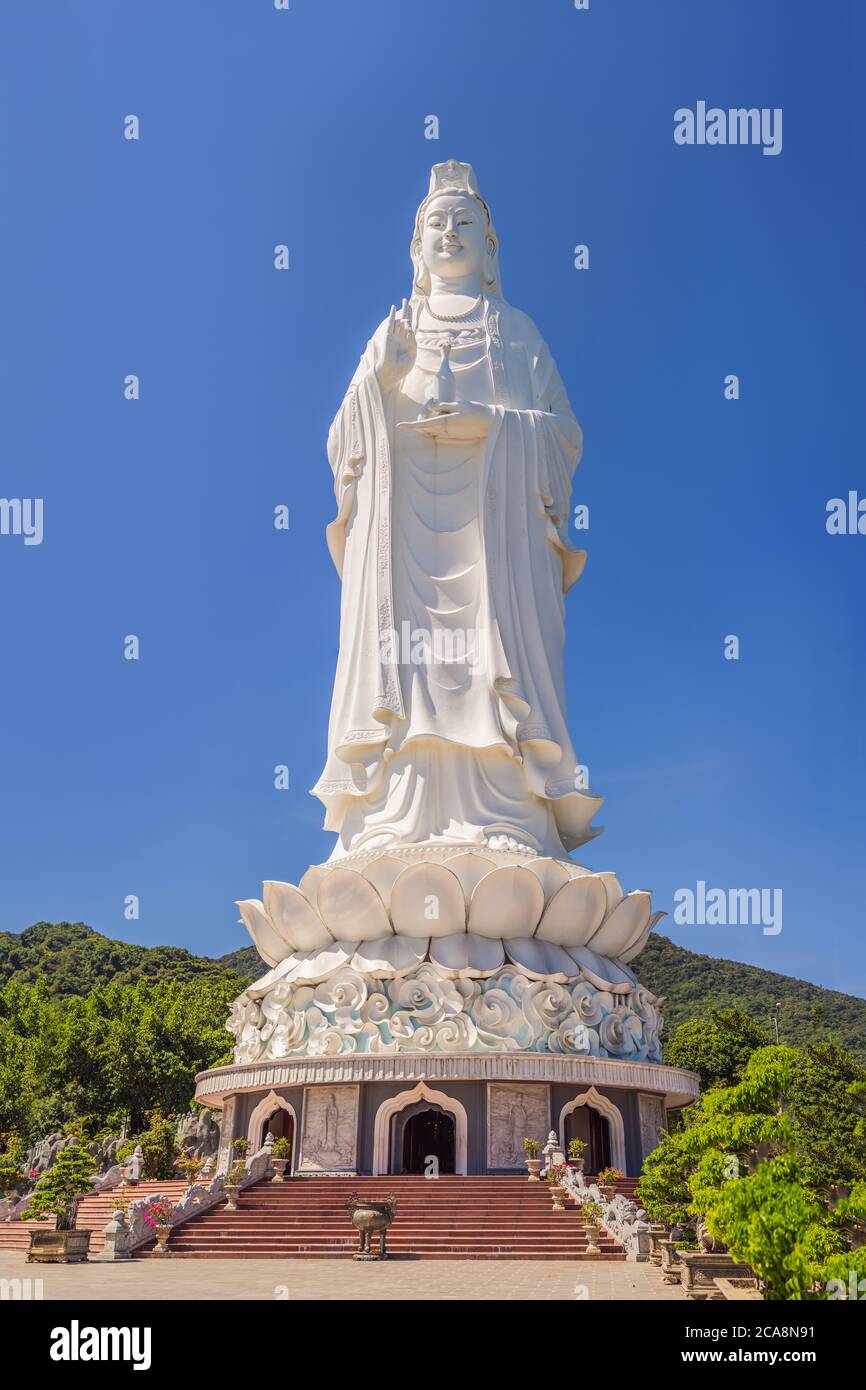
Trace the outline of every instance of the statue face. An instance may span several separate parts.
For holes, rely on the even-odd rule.
[[[424,262],[430,273],[442,279],[460,278],[481,271],[484,263],[487,235],[486,221],[482,210],[473,198],[461,193],[438,194],[426,207],[421,232],[421,251]]]

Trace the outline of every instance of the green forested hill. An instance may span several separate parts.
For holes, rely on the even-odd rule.
[[[771,1029],[770,1015],[779,1000],[781,1041],[794,1044],[831,1036],[866,1063],[866,1000],[748,965],[696,954],[655,933],[636,964],[640,978],[656,994],[664,995],[665,1035],[669,1036],[680,1023],[703,1014],[709,1006],[726,1007],[736,1004]],[[42,979],[51,994],[61,996],[85,995],[92,989],[111,980],[132,984],[141,980],[220,981],[228,975],[251,978],[261,975],[266,968],[251,945],[215,959],[195,956],[180,947],[146,947],[109,939],[81,923],[38,923],[18,935],[0,932],[0,986],[9,981],[32,983]]]
[[[83,923],[53,923],[39,922],[19,934],[0,933],[0,987],[8,982],[33,983],[42,979],[53,996],[83,996],[94,988],[114,980],[128,985],[143,980],[173,980],[188,982],[196,978],[222,982],[228,973],[256,976],[265,970],[254,951],[235,953],[236,957],[252,957],[250,970],[234,969],[230,963],[234,957],[226,957],[222,962],[193,955],[184,949],[170,946],[146,947],[106,938]]]
[[[866,1000],[746,964],[704,956],[678,946],[663,935],[653,934],[645,950],[633,964],[642,982],[655,993],[666,996],[662,1010],[667,1038],[680,1023],[702,1015],[708,1007],[739,1007],[759,1021],[772,1035],[773,1027],[771,1015],[778,1000],[781,1004],[779,1014],[780,1042],[791,1045],[833,1039],[866,1063]]]

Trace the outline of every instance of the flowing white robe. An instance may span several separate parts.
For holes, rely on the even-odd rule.
[[[492,405],[493,422],[486,441],[440,443],[397,423],[415,417],[418,408],[401,390],[383,397],[373,368],[374,344],[387,330],[384,322],[365,352],[329,433],[328,454],[334,473],[338,515],[327,531],[329,548],[342,580],[340,645],[330,718],[327,765],[313,792],[326,806],[325,828],[340,834],[332,859],[360,850],[426,843],[481,844],[501,835],[544,854],[561,855],[597,834],[588,824],[602,801],[582,788],[566,723],[563,674],[564,594],[581,574],[586,554],[571,547],[567,536],[572,473],[580,457],[582,436],[549,350],[529,317],[499,299],[485,302],[486,354],[461,378],[459,359],[455,364],[459,397]]]

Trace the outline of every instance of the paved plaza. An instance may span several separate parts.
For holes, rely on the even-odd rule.
[[[145,1260],[114,1264],[60,1265],[27,1265],[23,1251],[0,1253],[0,1280],[41,1279],[44,1300],[236,1300],[295,1299],[332,1300],[610,1300],[682,1300],[681,1288],[664,1284],[659,1269],[648,1264],[605,1261],[489,1261],[392,1259],[382,1263],[362,1263],[346,1260],[273,1259],[257,1260]]]

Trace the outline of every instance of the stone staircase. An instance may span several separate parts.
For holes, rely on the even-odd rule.
[[[104,1242],[104,1229],[113,1214],[113,1201],[117,1195],[117,1189],[85,1195],[79,1207],[77,1225],[79,1229],[91,1229],[90,1255],[102,1249]],[[52,1229],[53,1219],[49,1218],[48,1222],[18,1221],[0,1221],[0,1250],[29,1250],[29,1232],[34,1229]],[[131,1201],[158,1193],[176,1202],[189,1185],[183,1180],[165,1181],[145,1181],[127,1189]]]
[[[388,1252],[395,1257],[437,1259],[586,1259],[587,1236],[575,1205],[567,1198],[565,1214],[553,1213],[548,1185],[528,1182],[525,1177],[449,1176],[430,1181],[421,1176],[392,1176],[388,1177],[292,1178],[281,1184],[261,1180],[241,1193],[237,1212],[227,1211],[224,1203],[188,1220],[172,1235],[169,1248],[176,1258],[350,1258],[357,1248],[357,1237],[344,1207],[351,1191],[365,1197],[381,1198],[392,1192],[397,1195],[397,1216],[388,1233]],[[624,1250],[604,1231],[598,1242],[603,1260],[624,1260]],[[617,1187],[631,1197],[635,1180],[626,1180]],[[148,1258],[150,1247],[141,1248],[138,1256]]]

